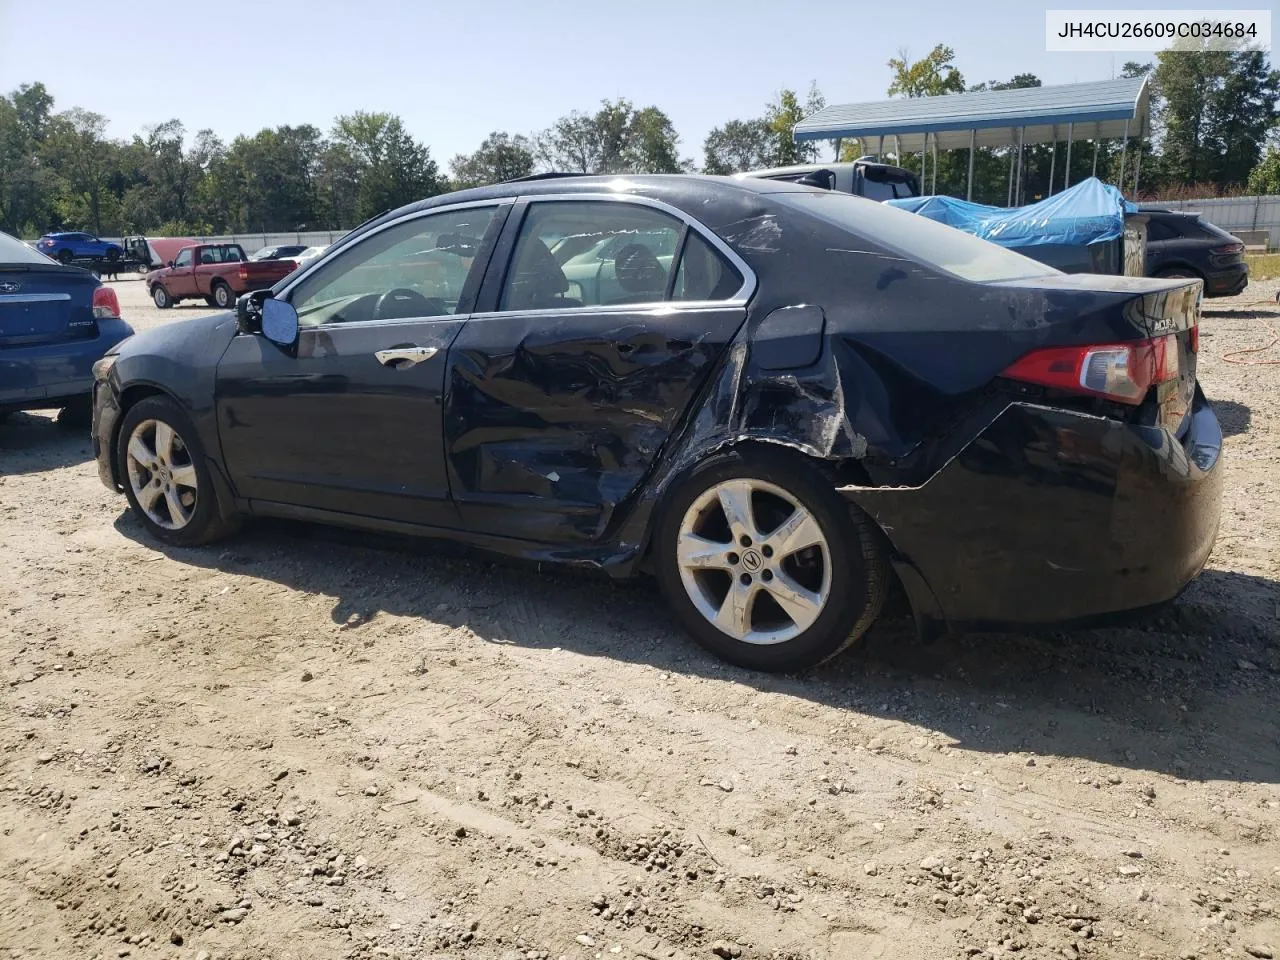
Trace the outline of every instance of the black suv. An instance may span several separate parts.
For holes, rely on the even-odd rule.
[[[1245,246],[1238,238],[1205,221],[1197,213],[1186,213],[1157,208],[1140,207],[1140,212],[1148,216],[1148,234],[1146,254],[1146,275],[1158,277],[1187,277],[1203,279],[1205,297],[1236,295],[1248,285],[1248,268],[1243,256]]]

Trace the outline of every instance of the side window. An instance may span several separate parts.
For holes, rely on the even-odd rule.
[[[1165,241],[1173,239],[1176,236],[1169,226],[1160,220],[1151,219],[1148,223],[1147,228],[1148,241]]]
[[[712,301],[729,299],[742,287],[743,277],[727,259],[696,231],[690,231],[686,240],[672,293],[672,299],[679,301]]]
[[[502,291],[499,310],[510,311],[659,302],[666,299],[670,275],[684,223],[667,214],[639,204],[603,201],[552,201],[531,203],[522,225]]]
[[[861,195],[871,200],[880,201],[895,199],[894,191],[891,184],[877,181],[864,177],[862,181],[862,188]]]
[[[303,326],[365,321],[454,315],[474,260],[497,213],[497,206],[430,213],[364,237],[297,286],[289,296]]]
[[[174,260],[174,268],[187,267],[192,265],[193,248],[183,248]]]

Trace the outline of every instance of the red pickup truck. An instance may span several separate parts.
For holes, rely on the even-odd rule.
[[[163,309],[190,298],[202,298],[211,306],[229,310],[234,305],[237,296],[246,292],[269,288],[297,267],[292,260],[250,261],[239,244],[219,243],[187,246],[181,249],[166,267],[149,272],[146,277],[147,288],[156,306]]]

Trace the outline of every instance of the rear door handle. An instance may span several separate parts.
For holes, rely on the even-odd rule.
[[[382,365],[397,367],[409,367],[433,357],[438,353],[438,347],[424,347],[414,346],[412,347],[395,348],[376,351],[374,356]]]

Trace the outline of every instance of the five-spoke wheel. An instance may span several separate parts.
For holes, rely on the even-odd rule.
[[[816,622],[831,594],[830,551],[821,528],[811,512],[783,487],[757,479],[731,479],[709,486],[686,511],[681,524],[677,550],[681,578],[688,595],[701,614],[730,637],[749,644],[775,644],[793,639]]]
[[[157,420],[144,420],[135,426],[128,440],[126,451],[128,481],[141,509],[152,522],[166,529],[179,530],[192,520],[199,495],[197,474],[185,442],[168,423]]]
[[[833,656],[866,631],[882,607],[888,574],[877,534],[868,518],[838,494],[830,481],[798,455],[745,446],[709,457],[680,481],[663,505],[654,546],[655,568],[665,596],[687,629],[702,644],[724,659],[753,669],[788,670],[807,668]]]
[[[166,396],[148,396],[129,407],[122,419],[115,443],[116,475],[136,516],[154,537],[176,545],[189,546],[208,542],[230,533],[237,524],[236,518],[219,502],[195,425],[177,402]]]

